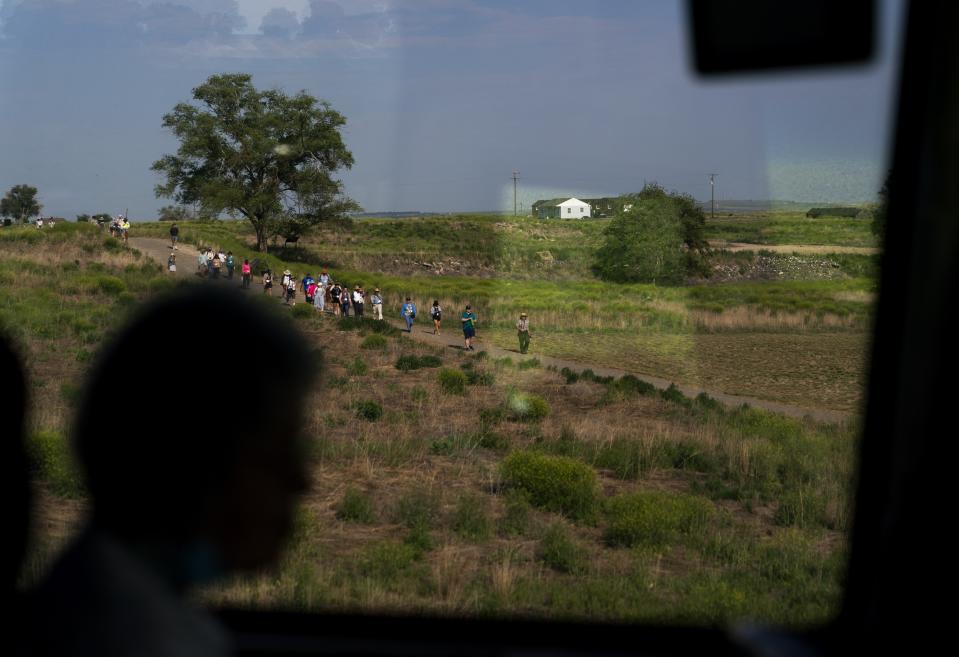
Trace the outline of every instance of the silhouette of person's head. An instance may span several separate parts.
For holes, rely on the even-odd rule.
[[[307,461],[301,429],[305,398],[319,361],[287,318],[281,318],[273,310],[229,290],[201,289],[181,290],[148,306],[102,355],[91,373],[74,431],[75,450],[86,474],[92,505],[92,525],[124,542],[162,556],[154,562],[175,585],[184,587],[226,572],[253,569],[270,564],[278,555],[291,526],[296,498],[308,487]],[[196,362],[220,364],[217,369],[196,371]]]
[[[4,530],[5,554],[3,575],[4,595],[11,594],[15,589],[27,545],[31,502],[31,498],[23,434],[27,398],[23,373],[18,358],[8,344],[4,336],[0,333],[0,379],[4,389],[0,415],[0,440],[2,444],[0,459],[2,466],[3,496],[5,526]]]

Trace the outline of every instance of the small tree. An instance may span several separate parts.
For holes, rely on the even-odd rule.
[[[250,222],[256,234],[257,250],[266,250],[268,238],[295,219],[299,231],[318,222],[337,217],[360,206],[343,195],[341,182],[331,177],[338,169],[352,167],[353,157],[342,141],[340,130],[347,120],[324,101],[319,101],[305,92],[290,96],[276,90],[258,91],[247,74],[213,75],[192,91],[196,104],[181,103],[163,117],[163,124],[181,141],[176,155],[165,155],[151,166],[167,180],[156,188],[157,197],[171,197],[183,204],[200,203],[202,214],[218,215],[223,212],[244,217]]]
[[[180,205],[169,205],[161,207],[158,213],[158,221],[186,221],[194,218],[194,214],[190,208]]]
[[[889,191],[892,175],[891,170],[887,175],[879,194],[879,202],[873,212],[873,217],[871,227],[872,233],[880,238],[880,240],[884,240],[885,235],[888,206],[888,201]]]
[[[22,183],[11,188],[3,199],[0,199],[0,216],[12,218],[19,223],[26,223],[30,217],[38,215],[43,207],[36,198],[38,192],[37,188]]]

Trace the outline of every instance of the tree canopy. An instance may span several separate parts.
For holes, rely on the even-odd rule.
[[[353,157],[342,141],[340,130],[346,123],[345,117],[304,91],[291,96],[276,90],[256,90],[249,74],[214,75],[192,91],[195,104],[179,103],[162,120],[181,143],[175,155],[165,155],[151,166],[167,180],[156,187],[156,196],[174,198],[179,204],[198,204],[202,215],[228,214],[247,218],[255,230],[258,250],[265,250],[269,237],[294,231],[298,233],[319,222],[340,217],[360,206],[344,195],[341,182],[332,177],[336,171],[353,166]]]
[[[666,192],[664,188],[654,183],[645,186],[641,192],[620,197],[616,214],[604,232],[604,242],[595,255],[594,270],[603,278],[618,282],[645,282],[667,284],[680,283],[697,265],[696,259],[708,247],[703,232],[706,217],[691,196]]]
[[[37,200],[38,189],[24,183],[11,188],[0,202],[0,216],[12,218],[20,223],[24,223],[31,217],[40,214],[42,206]]]

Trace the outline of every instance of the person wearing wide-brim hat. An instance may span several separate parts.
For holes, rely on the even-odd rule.
[[[354,316],[359,317],[363,317],[364,305],[364,292],[360,285],[355,285],[353,295],[353,302]]]
[[[520,354],[526,354],[529,346],[531,335],[529,328],[529,321],[527,312],[522,312],[519,319],[516,324],[518,335]]]
[[[379,288],[375,288],[371,296],[371,300],[373,311],[373,315],[375,319],[379,320],[383,319],[382,309],[383,303]]]

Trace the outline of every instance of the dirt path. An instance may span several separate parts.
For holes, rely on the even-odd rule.
[[[736,242],[729,242],[722,240],[710,240],[709,244],[712,248],[726,250],[731,252],[756,251],[764,250],[776,253],[819,255],[833,253],[843,253],[869,255],[880,253],[877,247],[861,247],[829,245],[775,244],[755,244]]]
[[[693,397],[703,392],[728,406],[735,407],[745,404],[796,418],[809,416],[820,422],[841,423],[852,419],[852,413],[829,409],[800,407],[773,401],[734,395],[677,383],[677,387],[687,396]],[[542,355],[533,350],[525,357],[520,355],[517,349],[506,349],[485,343],[480,330],[475,341],[477,350],[485,350],[493,357],[500,358],[508,356],[516,360],[523,358],[537,358],[543,366],[554,366],[558,369],[568,368],[576,372],[591,368],[597,375],[619,377],[625,374],[632,374],[664,390],[673,382],[666,379],[616,368],[604,367]],[[459,350],[463,349],[462,333],[454,327],[447,327],[442,335],[433,335],[431,325],[423,326],[430,321],[421,319],[413,328],[412,334],[406,334],[412,339],[436,346]],[[130,238],[130,245],[165,265],[171,250],[168,240],[156,238]],[[177,252],[177,276],[194,276],[197,268],[198,251],[190,245],[181,244]],[[405,323],[395,313],[384,311],[384,318],[405,332]],[[254,282],[253,289],[261,292],[261,286]],[[239,276],[234,279],[239,286]]]

